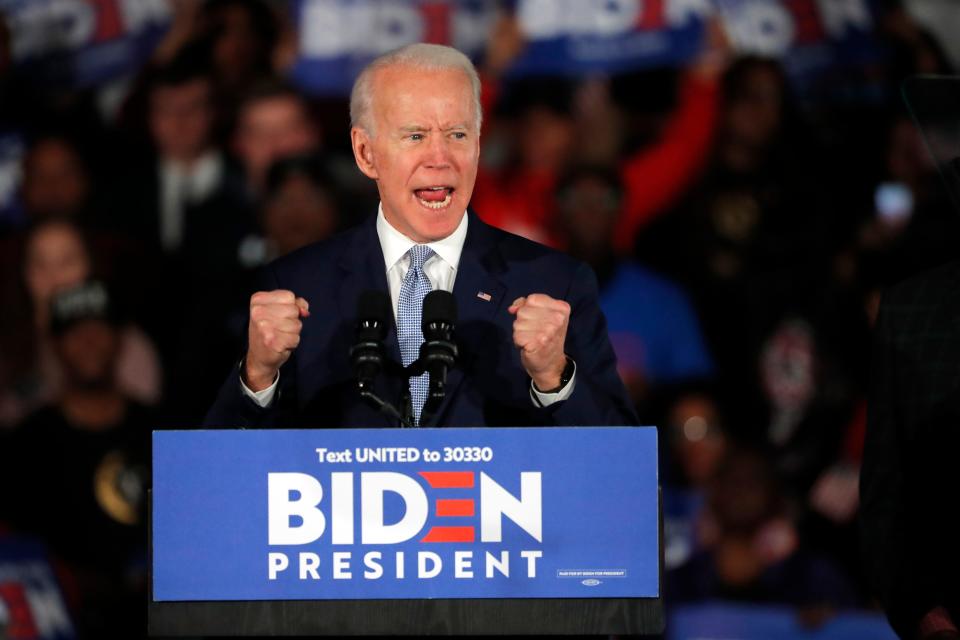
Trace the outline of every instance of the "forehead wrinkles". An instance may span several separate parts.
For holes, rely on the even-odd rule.
[[[473,126],[476,121],[471,81],[466,73],[455,69],[433,70],[398,64],[376,70],[370,84],[370,108],[375,122],[397,126],[418,125],[427,125],[438,115],[444,119],[436,124],[445,128],[460,125]],[[442,102],[438,102],[438,96],[432,85],[442,79],[448,80],[452,77],[459,79],[460,91],[450,92]]]

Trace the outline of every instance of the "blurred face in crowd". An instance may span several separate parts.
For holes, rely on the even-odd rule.
[[[251,185],[258,189],[262,186],[267,170],[272,163],[283,156],[305,154],[315,150],[319,142],[318,133],[302,100],[292,95],[281,95],[257,100],[247,105],[239,115],[235,144],[235,148],[243,163]]]
[[[304,174],[293,174],[287,178],[267,201],[265,207],[264,227],[267,235],[278,255],[284,255],[310,243],[324,239],[335,231],[339,215],[332,200],[323,188],[319,186]]]
[[[75,216],[86,202],[89,192],[88,178],[81,159],[72,146],[64,140],[50,137],[39,142],[31,148],[24,160],[24,174],[22,188],[22,196],[26,208],[34,220],[54,216]]]
[[[74,386],[89,389],[101,389],[112,385],[119,345],[117,330],[107,322],[97,319],[88,319],[80,321],[66,329],[56,340],[57,353],[62,363],[67,380]]]
[[[709,397],[699,394],[692,394],[682,397],[671,409],[669,419],[673,448],[687,480],[695,487],[703,487],[713,476],[726,451],[726,439],[718,422],[717,411],[713,401]]]
[[[213,120],[210,83],[206,78],[196,78],[182,84],[159,86],[152,91],[150,102],[150,129],[155,144],[162,158],[183,162],[189,162],[196,159],[208,148]]]
[[[747,533],[755,531],[770,518],[776,515],[777,496],[768,462],[758,454],[737,452],[729,455],[723,462],[713,480],[711,488],[711,503],[714,512],[724,530],[733,533]]]
[[[82,238],[76,229],[68,223],[48,223],[37,229],[30,238],[26,249],[24,274],[28,291],[37,309],[46,309],[53,294],[67,288],[78,285],[88,278],[91,270],[90,259]]]
[[[620,212],[620,194],[607,182],[597,176],[584,176],[575,180],[561,192],[558,203],[566,233],[572,250],[583,258],[602,255],[608,252],[611,245],[611,237]]]
[[[528,168],[555,171],[565,163],[569,157],[576,133],[572,118],[543,107],[533,107],[525,112],[520,123],[519,142],[523,165]]]
[[[355,127],[352,131],[353,149],[357,163],[363,173],[376,181],[385,217],[392,226],[409,238],[421,244],[448,237],[458,226],[472,195],[479,161],[479,132],[471,82],[465,72],[453,69],[428,71],[404,65],[395,65],[377,71],[372,82],[373,94],[369,117],[373,131]]]
[[[780,130],[783,98],[782,78],[775,68],[766,63],[758,63],[745,70],[741,79],[728,97],[723,121],[725,142],[731,147],[756,151],[764,149],[772,143]]]
[[[219,77],[228,85],[233,85],[241,81],[257,68],[259,62],[268,56],[269,52],[265,51],[266,44],[262,40],[254,24],[254,16],[242,6],[223,6],[211,17],[216,34],[213,52],[213,60]]]

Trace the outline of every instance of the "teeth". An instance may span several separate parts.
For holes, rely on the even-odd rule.
[[[431,202],[418,198],[419,202],[424,206],[431,209],[438,210],[443,208],[449,205],[452,199],[451,195],[449,191],[444,200],[435,202]]]

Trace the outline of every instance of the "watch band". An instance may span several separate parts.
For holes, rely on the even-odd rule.
[[[575,371],[575,366],[573,360],[568,356],[566,356],[566,363],[561,375],[559,386],[549,390],[538,390],[542,393],[546,394],[557,393],[561,391],[570,381]]]

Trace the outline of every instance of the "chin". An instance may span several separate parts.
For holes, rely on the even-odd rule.
[[[415,230],[419,236],[430,242],[441,240],[452,234],[456,229],[461,219],[450,213],[438,215],[434,220],[422,220],[422,224]]]
[[[460,223],[462,215],[465,215],[465,207],[452,203],[448,206],[439,210],[429,210],[416,203],[410,219],[413,223],[410,230],[425,242],[437,241],[447,237],[454,232]]]

